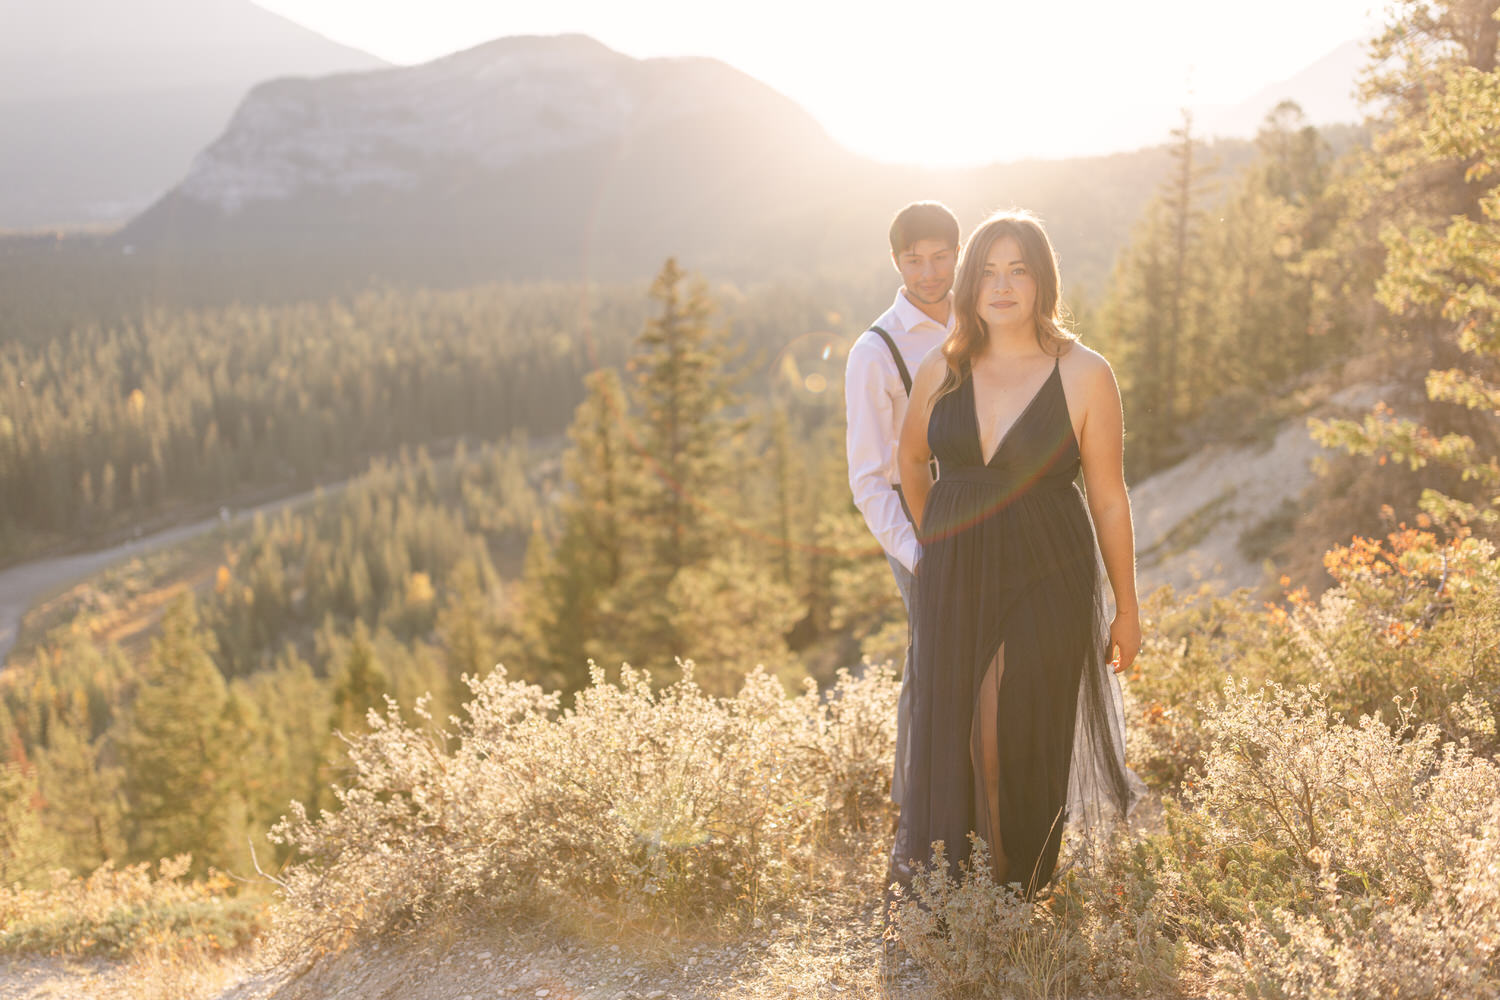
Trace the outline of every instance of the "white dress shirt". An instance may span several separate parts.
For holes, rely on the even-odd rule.
[[[901,500],[892,487],[900,482],[896,454],[908,398],[898,370],[882,337],[868,329],[852,345],[847,360],[845,383],[849,479],[854,501],[881,547],[910,571],[914,571],[919,549],[914,530],[903,510]],[[889,333],[914,379],[921,360],[953,330],[954,316],[951,307],[947,324],[937,323],[909,301],[901,288],[892,306],[874,324]]]

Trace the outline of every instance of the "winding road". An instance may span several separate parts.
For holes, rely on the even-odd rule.
[[[225,525],[241,523],[261,513],[271,515],[285,508],[305,503],[318,495],[319,490],[312,490],[250,508],[231,512],[162,530],[109,548],[71,555],[41,559],[0,570],[0,668],[16,642],[21,619],[33,605],[53,592],[84,579],[116,563],[178,544]],[[347,483],[341,482],[320,488],[323,496],[332,496],[343,490]]]

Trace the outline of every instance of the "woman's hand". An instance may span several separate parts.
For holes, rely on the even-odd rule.
[[[1110,663],[1115,673],[1119,674],[1129,669],[1137,655],[1142,643],[1142,632],[1138,613],[1122,613],[1117,613],[1110,626]]]

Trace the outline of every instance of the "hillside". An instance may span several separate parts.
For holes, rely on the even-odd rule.
[[[1309,437],[1308,417],[1349,416],[1366,412],[1383,391],[1373,384],[1354,384],[1321,399],[1306,391],[1294,397],[1293,412],[1278,423],[1263,424],[1254,439],[1217,441],[1196,450],[1190,457],[1135,484],[1130,491],[1135,518],[1139,579],[1143,594],[1166,584],[1181,592],[1209,584],[1222,592],[1237,588],[1260,588],[1269,583],[1263,563],[1278,542],[1290,536],[1303,509],[1303,494],[1317,485],[1316,460],[1335,456]],[[1325,547],[1342,542],[1343,538],[1322,539]]]
[[[128,5],[98,0],[71,0],[42,4],[18,0],[0,0],[0,134],[7,136],[7,153],[0,161],[0,230],[83,224],[117,224],[142,209],[180,178],[194,154],[222,131],[237,103],[251,85],[273,77],[324,74],[382,66],[377,58],[330,41],[245,0],[136,0]]]

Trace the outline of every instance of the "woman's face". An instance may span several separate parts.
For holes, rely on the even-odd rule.
[[[995,241],[985,259],[975,309],[988,328],[1022,326],[1033,322],[1037,292],[1036,279],[1025,261],[1018,241],[1013,236],[1005,235]]]

